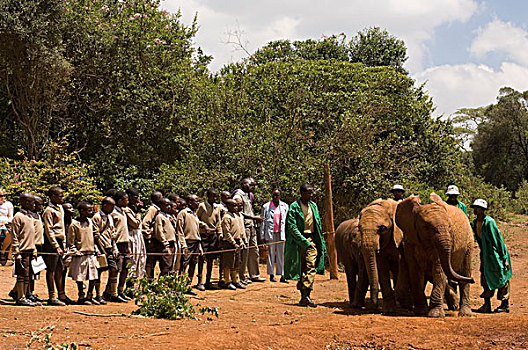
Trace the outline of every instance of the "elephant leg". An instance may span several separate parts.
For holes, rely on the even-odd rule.
[[[396,306],[394,293],[391,284],[390,271],[391,273],[390,261],[388,256],[380,254],[377,260],[379,281],[381,288],[383,299],[383,304],[382,313],[394,313],[396,310]]]
[[[367,273],[362,256],[358,256],[357,259],[358,278],[355,292],[354,303],[353,307],[360,308],[365,306],[365,298],[368,288],[369,281]]]
[[[414,306],[414,313],[417,315],[422,316],[427,313],[427,302],[424,291],[425,279],[423,267],[419,263],[415,256],[415,248],[405,248],[405,257],[407,261],[409,274],[411,293]],[[425,262],[421,263],[424,264]]]
[[[354,308],[354,299],[356,288],[356,284],[357,266],[355,266],[355,262],[349,261],[346,267],[345,266],[345,271],[346,275],[348,288],[349,304],[353,306]]]
[[[457,292],[458,285],[456,282],[452,281],[448,281],[447,285],[446,285],[444,298],[445,298],[449,310],[450,310],[454,311],[459,309],[459,302]]]
[[[433,283],[433,288],[431,293],[429,306],[428,317],[444,317],[445,315],[443,307],[443,299],[447,282],[447,278],[444,273],[441,266],[438,258],[435,258],[436,262],[433,266],[433,277],[432,275]]]
[[[459,316],[472,316],[473,314],[471,310],[470,303],[470,284],[464,283],[460,283],[460,307]],[[463,265],[462,274],[467,277],[471,276],[472,253],[472,249],[473,248],[469,247],[464,258]]]
[[[411,296],[409,275],[408,266],[403,252],[401,249],[401,256],[398,264],[399,268],[398,279],[396,284],[395,293],[396,299],[399,303],[401,307],[411,311],[412,307],[412,300]]]

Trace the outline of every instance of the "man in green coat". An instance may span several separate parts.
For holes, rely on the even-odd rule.
[[[445,193],[448,197],[447,201],[445,202],[451,205],[456,206],[460,209],[467,215],[468,215],[467,208],[465,204],[458,200],[458,197],[460,194],[458,187],[455,185],[449,185],[446,192]]]
[[[480,256],[481,264],[480,268],[481,276],[481,283],[484,290],[481,296],[484,300],[484,305],[477,310],[477,312],[484,313],[491,313],[491,298],[493,297],[495,289],[498,289],[497,298],[501,301],[501,305],[494,312],[509,312],[510,280],[512,276],[512,271],[509,253],[506,247],[499,229],[494,219],[486,215],[487,203],[484,199],[478,199],[471,205],[477,218],[471,223],[475,236],[480,248]]]
[[[286,279],[291,279],[298,280],[297,288],[301,293],[301,299],[298,305],[314,307],[318,306],[310,299],[310,294],[312,290],[316,273],[320,274],[324,274],[325,264],[326,248],[323,236],[321,222],[317,206],[312,200],[313,192],[313,187],[308,184],[303,184],[300,188],[301,198],[290,205],[286,221],[285,266],[285,275]]]

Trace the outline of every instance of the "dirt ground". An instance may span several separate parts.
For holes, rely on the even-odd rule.
[[[528,247],[527,222],[517,221],[500,225],[512,258],[514,273],[512,284],[511,314],[476,315],[468,318],[458,318],[454,312],[446,311],[447,317],[441,319],[407,316],[388,316],[356,311],[348,308],[345,275],[340,273],[339,280],[329,280],[328,275],[317,277],[313,298],[319,305],[315,310],[296,306],[299,296],[292,281],[287,285],[280,283],[253,283],[247,290],[229,291],[225,290],[201,292],[192,302],[218,307],[219,318],[202,317],[200,321],[177,321],[159,320],[136,317],[97,317],[75,314],[74,310],[91,313],[128,314],[135,309],[134,303],[99,306],[40,307],[32,308],[0,305],[0,349],[24,349],[32,331],[37,331],[41,327],[56,326],[51,343],[76,342],[81,348],[112,349],[301,349],[528,349],[528,304],[526,300],[528,292]],[[12,267],[0,267],[0,298],[11,303],[7,295],[15,280],[11,277]],[[477,284],[471,288],[471,306],[475,309],[481,305],[481,287]],[[37,294],[46,296],[44,279],[37,282]],[[73,298],[76,294],[74,283],[68,280],[68,295]],[[478,247],[474,260],[474,277],[478,282]],[[42,345],[36,344],[30,348],[39,349]],[[265,273],[265,266],[261,266],[261,271]],[[493,307],[499,303],[494,299]]]

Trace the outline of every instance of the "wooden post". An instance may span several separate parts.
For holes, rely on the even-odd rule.
[[[329,262],[330,275],[330,279],[338,279],[338,275],[337,254],[335,243],[335,232],[334,223],[333,206],[332,193],[331,180],[330,169],[329,164],[325,164],[324,169],[325,202],[325,216],[324,221],[325,231],[327,232],[326,237],[327,250]]]

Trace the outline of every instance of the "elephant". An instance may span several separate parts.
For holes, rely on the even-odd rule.
[[[355,308],[359,308],[365,306],[365,296],[368,286],[368,279],[365,267],[359,246],[360,242],[360,236],[358,228],[359,219],[355,218],[344,221],[337,227],[335,235],[336,248],[339,261],[344,265],[347,280],[349,300],[350,305]]]
[[[457,207],[449,205],[442,200],[437,194],[433,193],[429,196],[434,203],[421,205],[419,196],[415,195],[410,196],[399,204],[396,210],[396,224],[403,230],[405,259],[408,266],[408,273],[415,314],[436,317],[441,317],[445,316],[443,308],[443,297],[446,291],[447,279],[456,282],[460,285],[459,316],[468,316],[472,314],[469,302],[469,285],[475,282],[471,276],[471,265],[472,251],[474,243],[472,230],[467,217],[464,212]],[[433,285],[428,309],[425,293],[425,287],[426,281],[431,281]]]
[[[404,291],[405,286],[409,287],[406,281],[406,276],[400,276],[404,279],[398,283],[400,265],[404,263],[401,259],[401,254],[402,232],[394,223],[394,214],[399,202],[392,199],[377,199],[369,204],[361,211],[359,219],[359,228],[361,237],[360,248],[366,268],[370,284],[370,292],[371,300],[376,308],[378,307],[378,294],[380,285],[383,298],[382,313],[394,313],[396,310],[396,300],[395,293],[391,284],[391,273],[398,290],[396,294],[402,306],[406,306],[410,302],[405,300],[409,293]],[[401,269],[406,271],[406,268]]]

